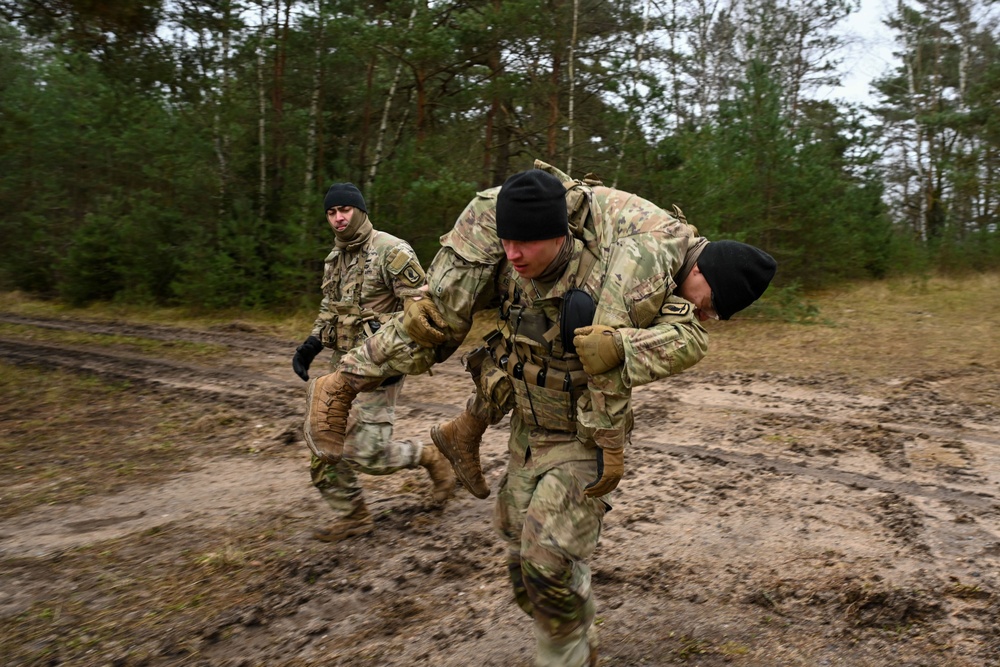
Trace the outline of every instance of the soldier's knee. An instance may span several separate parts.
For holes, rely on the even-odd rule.
[[[526,595],[532,606],[534,619],[551,637],[556,638],[567,636],[587,622],[587,601],[572,586],[572,564],[567,561],[562,567],[551,569],[521,558],[521,576]]]
[[[519,557],[515,554],[509,554],[508,559],[507,568],[513,591],[515,601],[522,610],[530,616],[534,616],[534,608],[526,589],[525,585]]]

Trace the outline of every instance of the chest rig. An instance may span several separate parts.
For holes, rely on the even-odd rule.
[[[577,269],[570,282],[571,287],[560,297],[541,298],[531,284],[532,295],[524,293],[510,269],[502,275],[498,287],[501,293],[497,330],[486,338],[486,347],[496,368],[505,375],[513,388],[514,406],[527,423],[546,429],[570,432],[576,431],[576,402],[586,389],[588,377],[572,345],[573,329],[592,324],[595,309],[593,297],[582,289],[597,261],[596,256],[586,247],[581,254]]]
[[[352,266],[344,267],[345,260],[342,254],[335,259],[336,264],[329,273],[322,286],[323,293],[329,298],[328,311],[319,317],[325,321],[320,338],[325,346],[333,347],[341,352],[347,352],[358,345],[380,328],[382,324],[391,317],[393,313],[379,313],[369,308],[363,308],[360,304],[363,289],[365,270],[369,261],[369,255],[374,237],[379,232],[374,232],[371,237],[357,252],[358,258]]]

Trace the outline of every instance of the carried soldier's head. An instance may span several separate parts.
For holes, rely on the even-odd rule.
[[[514,174],[505,181],[497,196],[496,211],[497,236],[501,240],[507,257],[521,277],[530,279],[542,276],[565,247],[569,231],[565,187],[558,178],[543,170],[533,169]]]
[[[344,241],[350,241],[357,235],[358,231],[367,218],[367,209],[365,201],[359,189],[350,182],[332,184],[324,199],[324,208],[329,223],[338,239]]]
[[[748,307],[763,294],[775,274],[777,264],[769,254],[751,245],[730,240],[721,240],[707,243],[701,251],[693,268],[678,288],[677,294],[695,305],[700,320],[715,319],[728,320],[736,313]]]

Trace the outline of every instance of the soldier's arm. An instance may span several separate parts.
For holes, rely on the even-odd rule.
[[[321,286],[323,296],[320,305],[319,312],[310,335],[320,338],[324,329],[335,319],[335,315],[330,308],[330,298],[327,292],[326,287],[332,279],[332,271],[330,261],[333,255],[332,251],[324,263],[324,269],[323,282]]]
[[[386,284],[400,302],[407,298],[421,295],[420,288],[426,285],[426,275],[415,253],[408,243],[401,241],[390,250],[386,256],[383,267],[384,271],[383,277]]]
[[[689,238],[656,231],[637,234],[618,240],[609,256],[594,322],[615,329],[622,342],[623,364],[591,378],[589,397],[580,416],[582,423],[599,428],[619,429],[627,427],[632,388],[683,370],[701,359],[707,348],[707,334],[698,322],[689,303],[671,296],[674,286],[672,278],[683,262]]]
[[[703,358],[708,348],[708,334],[695,317],[693,305],[679,297],[668,295],[652,325],[646,328],[625,328],[617,329],[624,347],[625,359],[619,370],[623,384],[628,387],[640,386],[680,372],[692,366]]]
[[[424,348],[416,344],[405,331],[402,313],[396,315],[362,345],[346,354],[341,361],[341,368],[347,372],[366,377],[389,377],[403,374],[412,375],[426,372],[433,364],[445,360],[463,342],[471,327],[474,314],[491,302],[495,293],[495,265],[470,260],[458,254],[454,248],[445,245],[437,254],[429,267],[427,278],[429,289],[428,293],[448,325],[448,340],[439,348]]]

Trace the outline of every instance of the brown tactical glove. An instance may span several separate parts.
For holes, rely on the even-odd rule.
[[[585,372],[589,375],[594,376],[608,371],[621,365],[625,359],[624,347],[620,334],[610,327],[603,325],[592,325],[575,329],[573,343],[579,356]]]
[[[441,345],[447,339],[448,325],[429,296],[407,298],[404,305],[403,326],[409,336],[421,347],[431,348]]]
[[[624,449],[610,449],[600,448],[598,452],[598,478],[585,487],[585,495],[591,497],[599,497],[607,494],[614,490],[619,483],[624,472]]]
[[[594,438],[598,445],[597,462],[597,479],[586,486],[584,493],[589,497],[598,497],[608,494],[616,488],[624,473],[624,451],[625,435],[624,431],[616,429],[598,429],[595,433]]]
[[[359,392],[372,390],[381,384],[384,378],[367,378],[338,370],[310,381],[307,390],[307,402],[305,420],[303,431],[306,442],[313,454],[325,462],[334,463],[342,459],[347,419],[353,400]]]

